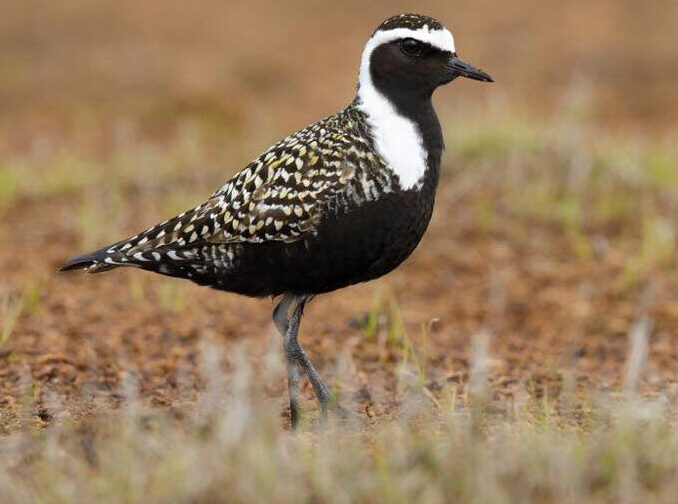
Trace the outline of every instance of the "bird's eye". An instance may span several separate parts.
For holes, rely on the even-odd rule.
[[[423,55],[425,51],[426,45],[418,40],[411,38],[406,38],[401,41],[401,49],[404,54],[411,56],[416,56],[418,57]]]

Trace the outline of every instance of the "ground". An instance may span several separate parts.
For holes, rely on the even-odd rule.
[[[530,0],[515,12],[510,2],[428,2],[426,12],[451,23],[462,57],[495,77],[494,85],[457,81],[434,97],[447,145],[433,221],[419,248],[400,268],[383,278],[312,299],[302,323],[300,340],[342,404],[358,413],[358,427],[332,424],[323,435],[310,386],[304,382],[302,435],[290,435],[281,341],[270,320],[274,299],[250,299],[135,270],[121,269],[98,275],[56,272],[68,257],[109,244],[199,203],[271,142],[346,104],[352,97],[360,47],[377,22],[395,10],[410,10],[406,3],[270,2],[224,4],[207,0],[192,8],[173,2],[112,2],[5,6],[0,25],[0,402],[0,444],[7,455],[0,469],[0,492],[13,502],[221,502],[226,487],[233,502],[409,502],[423,492],[431,502],[547,502],[674,502],[678,392],[678,285],[676,220],[678,208],[674,23],[676,3],[667,0],[639,11],[630,3],[570,1],[547,7]]]
[[[568,132],[560,125],[528,126],[495,118],[492,126],[483,122],[475,134],[449,127],[448,144],[435,216],[419,250],[399,269],[383,279],[313,299],[302,325],[302,341],[320,369],[356,410],[388,415],[398,411],[398,371],[414,366],[434,395],[452,383],[465,395],[474,339],[485,338],[491,363],[489,379],[499,403],[524,391],[556,400],[566,378],[583,391],[614,391],[622,385],[633,326],[646,318],[652,321],[648,365],[641,386],[646,393],[676,392],[678,306],[670,294],[676,290],[673,189],[664,178],[664,163],[671,163],[674,152],[647,145],[625,159],[638,165],[632,178],[619,167],[614,149],[624,149],[624,142],[610,139],[603,149],[580,136],[570,145],[553,145]],[[194,400],[202,385],[199,376],[200,356],[206,343],[225,349],[223,367],[233,368],[231,349],[242,346],[254,363],[281,346],[269,318],[274,301],[249,299],[134,270],[119,270],[94,276],[81,273],[57,274],[56,270],[68,256],[115,241],[168,216],[160,209],[175,197],[170,186],[187,177],[181,165],[181,149],[201,151],[200,142],[192,132],[189,139],[175,138],[166,150],[156,150],[151,166],[173,166],[152,179],[133,170],[110,175],[121,159],[134,158],[152,147],[136,140],[104,162],[71,159],[58,180],[32,189],[33,178],[45,169],[32,158],[20,160],[23,172],[15,176],[16,189],[3,208],[4,247],[0,251],[6,314],[2,353],[3,418],[8,419],[29,383],[39,416],[47,393],[62,396],[75,415],[90,407],[81,400],[93,394],[117,405],[122,377],[132,372],[144,398],[159,406]],[[285,384],[281,381],[271,393],[285,409]]]

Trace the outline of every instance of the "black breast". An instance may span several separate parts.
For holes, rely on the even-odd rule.
[[[331,291],[353,284],[370,280],[385,275],[405,260],[414,250],[420,241],[428,225],[432,214],[438,177],[437,162],[435,167],[428,170],[421,189],[389,193],[374,201],[367,202],[346,212],[331,214],[319,225],[315,233],[307,235],[304,239],[289,243],[279,242],[245,245],[239,250],[238,267],[219,281],[225,290],[252,296],[276,295],[286,292],[317,294]]]

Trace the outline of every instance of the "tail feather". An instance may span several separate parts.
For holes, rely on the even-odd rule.
[[[110,264],[105,262],[105,260],[108,255],[107,248],[103,248],[96,251],[70,258],[64,265],[60,267],[58,271],[62,272],[67,271],[81,269],[85,269],[90,273],[96,273],[110,270],[121,265],[118,264]]]
[[[118,243],[86,254],[70,258],[58,271],[66,271],[84,269],[89,273],[97,273],[107,271],[118,267],[131,266],[153,271],[172,276],[186,276],[190,277],[197,272],[187,270],[186,265],[194,262],[199,256],[202,245],[190,247],[178,248],[171,246],[144,251],[137,251],[123,247],[124,251],[120,249],[120,244],[125,242]]]
[[[217,227],[210,212],[215,210],[221,200],[213,197],[205,203],[145,230],[131,237],[98,250],[69,259],[59,271],[85,269],[91,273],[103,272],[121,266],[134,266],[153,270],[157,269],[157,264],[161,259],[182,262],[190,258],[196,245],[203,242]]]

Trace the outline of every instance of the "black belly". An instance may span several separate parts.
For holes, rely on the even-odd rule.
[[[317,294],[332,291],[355,283],[367,281],[382,276],[395,268],[411,254],[420,241],[429,223],[433,207],[433,195],[418,191],[409,191],[382,196],[379,200],[365,203],[358,207],[344,213],[328,214],[313,234],[291,243],[278,242],[239,245],[237,267],[221,274],[219,278],[193,279],[220,289],[251,296],[277,295],[286,292],[305,294]]]

